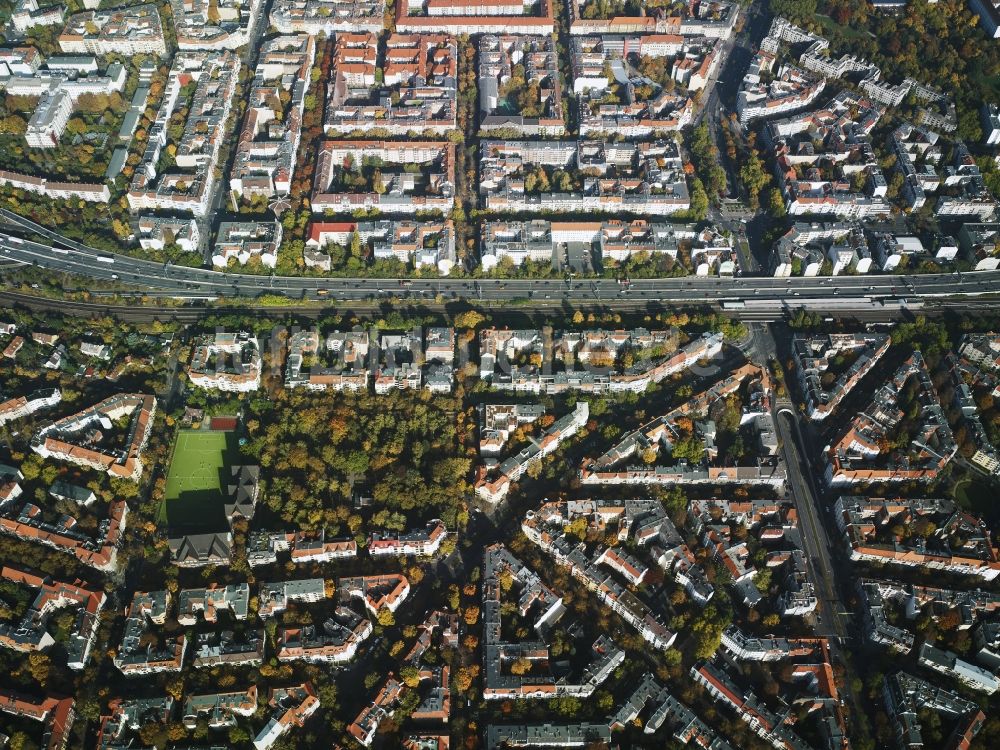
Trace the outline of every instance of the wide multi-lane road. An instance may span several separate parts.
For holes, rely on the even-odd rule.
[[[21,218],[0,210],[0,217],[24,231],[45,237],[45,244],[29,241],[7,231],[0,232],[0,254],[3,260],[122,285],[143,291],[190,298],[255,297],[268,293],[282,294],[293,300],[366,301],[395,298],[426,301],[438,299],[495,302],[515,300],[557,303],[661,302],[690,305],[723,303],[744,305],[748,311],[803,307],[816,310],[845,313],[881,307],[918,307],[929,300],[955,298],[973,302],[980,296],[1000,292],[1000,272],[977,272],[904,276],[890,275],[851,276],[831,278],[707,277],[635,279],[626,285],[612,279],[407,279],[319,278],[238,274],[152,262],[95,250],[36,225],[27,226]]]

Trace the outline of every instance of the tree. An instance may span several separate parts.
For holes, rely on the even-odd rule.
[[[479,312],[475,310],[469,310],[455,315],[454,322],[456,328],[475,329],[485,321],[485,317]]]
[[[777,187],[773,187],[769,192],[768,197],[768,210],[772,217],[778,219],[786,217],[786,210],[783,198],[780,191]]]
[[[524,657],[520,657],[511,663],[510,670],[512,674],[521,676],[530,672],[532,664],[530,660]]]
[[[772,12],[776,15],[784,16],[794,21],[812,21],[817,9],[817,0],[769,0],[769,5]]]
[[[768,183],[770,179],[756,151],[751,149],[747,158],[740,169],[740,177],[749,194],[751,206],[759,205],[759,195],[761,191]]]
[[[393,612],[387,608],[380,610],[377,616],[377,619],[380,625],[387,627],[395,624],[395,620]]]
[[[463,613],[463,618],[466,624],[470,626],[474,625],[478,622],[480,615],[480,609],[476,606],[468,606]]]
[[[420,672],[418,668],[412,665],[405,665],[400,670],[400,678],[409,688],[415,688],[419,686],[420,680]]]

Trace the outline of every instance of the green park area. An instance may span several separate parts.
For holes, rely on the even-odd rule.
[[[160,522],[168,524],[172,532],[190,533],[222,529],[225,523],[223,506],[225,474],[237,452],[236,434],[230,431],[180,430],[177,436],[168,471],[164,493],[164,502],[160,512]]]

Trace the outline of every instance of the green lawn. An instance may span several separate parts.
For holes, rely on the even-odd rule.
[[[237,453],[235,433],[203,430],[180,430],[177,436],[167,476],[164,501],[159,520],[168,524],[172,532],[219,531],[224,526],[223,499],[225,472]]]

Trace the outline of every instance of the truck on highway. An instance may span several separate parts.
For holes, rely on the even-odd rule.
[[[115,261],[114,256],[102,254],[97,256],[97,260],[102,263],[113,264]]]

